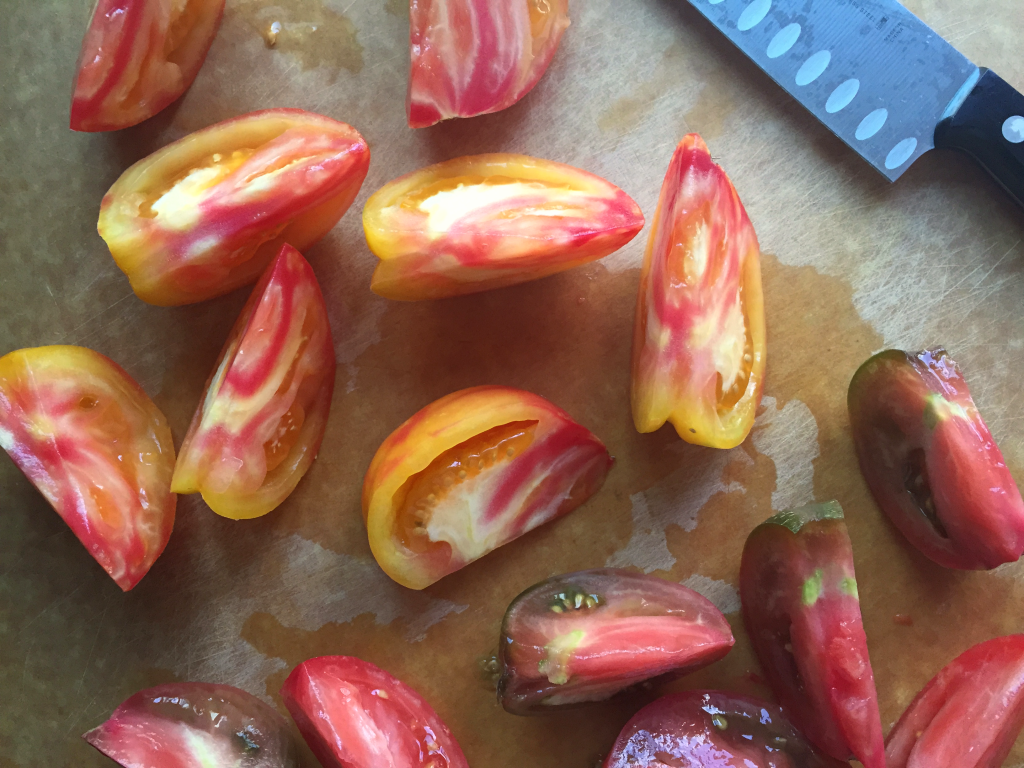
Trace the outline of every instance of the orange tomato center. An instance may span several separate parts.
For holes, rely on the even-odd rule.
[[[254,154],[255,149],[241,148],[233,151],[228,155],[215,153],[161,185],[146,191],[139,205],[139,215],[146,218],[155,218],[159,215],[186,207],[190,207],[203,192],[219,183],[245,163]]]
[[[172,8],[172,16],[165,41],[164,50],[164,55],[167,60],[174,61],[174,53],[187,38],[201,18],[208,3],[204,0],[187,0],[183,7],[176,3],[179,9],[175,14],[176,8]]]
[[[743,289],[741,285],[739,292],[740,298],[740,305],[743,321],[744,343],[740,369],[728,391],[723,391],[724,382],[721,373],[717,375],[716,397],[718,413],[723,415],[733,410],[745,394],[752,372],[754,348],[747,315],[746,305],[743,299]]]
[[[283,463],[298,440],[305,417],[305,410],[302,405],[297,402],[281,417],[273,437],[263,445],[266,458],[267,472],[271,472]]]
[[[531,34],[535,42],[542,42],[542,38],[546,37],[547,29],[554,12],[552,5],[552,0],[528,0],[528,5],[531,28]]]

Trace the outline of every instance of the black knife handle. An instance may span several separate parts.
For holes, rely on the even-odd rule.
[[[955,114],[939,123],[935,133],[935,147],[957,149],[970,155],[1001,184],[1020,205],[1024,206],[1024,96],[990,70],[982,69],[979,81]]]

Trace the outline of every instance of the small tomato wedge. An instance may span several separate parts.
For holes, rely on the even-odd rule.
[[[999,449],[975,405],[959,367],[942,348],[910,354],[895,349],[882,352],[866,361],[852,378],[848,395],[849,416],[861,471],[878,505],[914,547],[941,566],[962,569],[987,569],[1018,560],[1024,550],[1024,501]]]
[[[888,768],[1000,768],[1024,725],[1024,634],[998,638],[976,645],[955,659],[938,673],[915,698],[890,733],[886,745]]]
[[[756,235],[737,193],[725,172],[712,161],[708,148],[698,135],[687,135],[675,150],[662,188],[641,271],[633,338],[631,399],[635,426],[640,433],[654,432],[669,420],[684,441],[709,447],[731,448],[741,444],[751,430],[762,393],[766,361],[766,339],[759,247]]]
[[[723,658],[735,642],[728,621],[709,600],[685,586],[646,575],[616,569],[598,569],[556,576],[532,587],[513,600],[505,615],[499,647],[501,670],[497,693],[503,708],[514,714],[527,714],[603,700],[637,682],[670,673],[684,674]]]
[[[749,697],[717,691],[692,691],[664,696],[640,710],[624,727],[604,763],[602,768],[849,768],[848,764],[834,759],[818,751],[790,724],[775,705]]]
[[[852,549],[840,505],[834,501],[781,512],[753,530],[743,549],[740,573],[740,594],[745,625],[760,663],[781,705],[796,726],[821,749],[841,761],[854,756],[867,768],[886,768],[877,696],[860,610]]]
[[[165,417],[140,387],[119,365],[97,352],[77,346],[50,346],[13,351],[0,359],[0,445],[49,502],[101,566],[125,592],[135,587],[165,548],[174,524],[176,497],[169,487],[175,459],[171,433]]]
[[[82,45],[72,99],[70,126],[73,130],[91,132],[116,130],[136,125],[161,111],[184,93],[196,77],[217,31],[226,0],[98,0]]]
[[[599,489],[613,462],[604,444],[555,405],[536,395],[508,387],[486,386],[459,391],[432,403],[410,418],[385,440],[371,462],[363,484],[362,505],[372,552],[383,570],[398,583],[419,590],[527,532],[578,507]]]
[[[89,744],[125,768],[299,768],[298,752],[285,719],[268,705],[242,690],[225,685],[186,682],[166,684],[139,692],[123,702],[105,723],[82,736]]]
[[[556,51],[563,33],[569,25],[567,0],[410,0],[410,34],[411,66],[407,101],[408,121],[411,128],[427,127],[447,118],[474,116],[498,111],[513,105],[531,90],[544,73]]]
[[[281,693],[287,707],[307,743],[324,768],[468,768],[468,764],[456,739],[429,704],[414,690],[377,666],[354,657],[327,656],[309,659],[295,668],[284,683]]]
[[[361,135],[349,125],[297,109],[274,109],[249,114],[205,128],[169,145],[132,166],[110,187],[101,204],[98,229],[120,269],[127,275],[135,293],[147,303],[165,306],[193,303],[218,296],[255,281],[285,242],[303,252],[320,239],[337,223],[356,197],[369,166],[369,150]]]
[[[285,244],[260,281],[231,332],[182,445],[172,481],[176,493],[199,493],[215,513],[234,519],[260,517],[277,507],[293,490],[314,461],[326,428],[335,379],[336,361],[326,307],[313,271],[301,254]]]
[[[383,297],[400,300],[434,299],[488,290],[541,278],[606,256],[629,242],[645,224],[639,206],[621,189],[593,174],[559,163],[509,153],[462,157],[428,167],[388,183],[369,198],[364,208],[363,223],[369,248],[380,258],[370,288]]]

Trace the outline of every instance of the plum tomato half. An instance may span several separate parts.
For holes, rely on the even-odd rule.
[[[276,508],[293,490],[314,461],[325,431],[334,387],[336,361],[326,307],[314,273],[302,254],[286,244],[261,279],[231,332],[182,445],[173,478],[173,490],[182,494],[200,492],[208,505],[219,515],[235,519],[259,517]]]
[[[687,587],[655,577],[617,569],[598,569],[555,576],[532,587],[513,600],[505,615],[499,647],[501,670],[497,693],[503,708],[514,714],[526,714],[602,700],[631,685],[666,673],[683,674],[723,658],[735,642],[727,620],[710,601]]]
[[[1024,725],[1024,634],[998,638],[976,645],[955,659],[938,673],[915,698],[888,736],[886,746],[887,768],[1000,768]]]
[[[386,298],[408,300],[440,298],[498,288],[544,277],[603,257],[624,246],[643,228],[644,218],[638,205],[621,189],[593,174],[560,163],[512,154],[493,154],[458,158],[416,171],[387,184],[371,196],[364,207],[363,220],[368,246],[380,260],[370,285],[373,291]]]
[[[82,736],[90,745],[125,768],[299,768],[298,750],[286,720],[272,708],[252,695],[231,686],[202,683],[187,682],[165,684],[136,693],[120,705],[106,722]]]
[[[72,100],[70,126],[73,130],[89,132],[117,130],[135,125],[157,114],[185,92],[198,74],[219,25],[226,0],[98,0],[82,44]]]
[[[411,128],[427,127],[447,118],[472,116],[495,112],[513,105],[532,89],[545,72],[569,23],[567,0],[410,0],[410,39],[411,63],[407,103],[408,121]]]
[[[485,386],[458,391],[425,407],[394,431],[381,445],[371,463],[363,484],[362,506],[372,552],[383,570],[401,585],[420,590],[534,528],[577,508],[599,489],[613,461],[603,443],[553,404],[529,392],[505,387]]]
[[[357,195],[368,168],[370,152],[361,135],[349,125],[297,109],[278,109],[256,112],[210,126],[169,145],[130,167],[103,197],[97,228],[138,297],[149,303],[164,306],[189,304],[218,296],[255,281],[285,242],[303,252],[325,235],[339,220]]]
[[[644,707],[624,726],[602,768],[779,768],[849,768],[848,764],[825,755],[808,742],[786,719],[777,706],[751,697],[716,691],[692,691],[665,696]]]
[[[281,689],[283,699],[305,740],[324,768],[468,768],[468,764],[456,739],[429,704],[413,689],[379,667],[357,658],[342,656],[325,656],[307,660],[293,670]]]
[[[911,354],[897,350],[885,350],[866,361],[853,376],[848,393],[848,407],[853,437],[861,470],[876,502],[912,545],[941,566],[962,569],[987,569],[1018,560],[1024,550],[1024,501],[999,449],[973,401],[960,368],[942,348]]]
[[[740,593],[744,622],[756,654],[776,696],[790,719],[814,744],[833,757],[844,761],[854,756],[867,768],[886,768],[877,696],[860,609],[852,548],[840,505],[834,501],[784,511],[755,528],[748,538],[743,551],[740,572]]]
[[[766,336],[758,239],[737,193],[725,172],[713,160],[701,137],[691,133],[677,145],[664,180],[641,271],[633,337],[631,398],[634,423],[640,433],[654,432],[669,420],[684,441],[709,447],[731,448],[741,444],[751,430],[762,393],[766,362]]]
[[[78,346],[50,346],[13,351],[0,359],[0,444],[68,525],[100,565],[125,592],[135,587],[165,548],[174,524],[176,497],[170,490],[175,457],[172,436],[165,417],[139,386],[118,364],[98,353]]]

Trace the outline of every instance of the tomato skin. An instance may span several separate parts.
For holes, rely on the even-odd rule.
[[[308,745],[324,768],[468,768],[468,764],[456,739],[427,702],[414,690],[379,667],[355,657],[325,656],[306,660],[292,671],[280,691],[286,705]]]
[[[286,244],[256,287],[229,336],[182,445],[171,486],[179,493],[201,492],[205,501],[217,514],[234,519],[259,517],[276,508],[293,490],[314,461],[326,428],[335,381],[336,361],[326,307],[313,271],[301,254]]]
[[[687,587],[651,576],[615,569],[597,569],[554,576],[521,593],[509,606],[503,622],[499,650],[501,669],[497,695],[504,709],[514,714],[531,714],[603,700],[636,683],[664,674],[684,674],[723,658],[735,642],[727,620],[710,601]]]
[[[180,11],[172,0],[98,0],[82,44],[71,107],[70,128],[77,131],[92,132],[117,130],[135,125],[158,113],[181,96],[193,82],[201,67],[221,21],[225,0],[189,0]]]
[[[1024,635],[1011,635],[983,642],[966,651],[941,670],[918,694],[889,734],[886,744],[887,768],[998,768],[1007,757],[1024,724]]]
[[[709,447],[732,448],[742,443],[751,429],[762,394],[766,362],[766,337],[758,239],[737,193],[725,172],[713,162],[706,144],[697,134],[686,135],[676,148],[664,180],[642,267],[633,338],[631,402],[635,426],[640,433],[654,432],[669,420],[684,441]]]
[[[127,275],[137,296],[148,303],[164,306],[187,304],[213,298],[255,281],[285,242],[303,252],[321,238],[338,222],[358,193],[369,166],[369,148],[360,134],[347,124],[297,109],[275,109],[250,113],[203,129],[167,146],[132,166],[115,182],[103,199],[97,228],[120,269]]]
[[[134,588],[164,550],[173,527],[177,497],[169,489],[175,451],[166,418],[133,379],[112,360],[92,350],[74,346],[49,346],[14,351],[0,358],[0,445],[64,520],[97,561],[124,592]]]
[[[877,503],[912,545],[938,564],[956,569],[989,569],[1018,560],[1024,550],[1024,501],[999,449],[973,401],[960,368],[941,347],[913,354],[891,349],[877,354],[861,365],[851,381],[847,404],[861,471]]]
[[[507,387],[485,386],[458,391],[430,404],[411,417],[385,440],[372,460],[363,484],[362,506],[372,552],[383,570],[399,584],[419,590],[538,526],[572,511],[599,489],[613,462],[604,444],[555,405],[532,393]],[[478,476],[469,479],[468,489],[457,480],[451,491],[455,500],[436,502],[429,519],[412,535],[420,537],[407,543],[400,534],[402,521],[411,513],[405,508],[411,484],[423,477],[430,481],[433,464],[481,436],[522,424],[529,437],[524,447],[508,449],[510,458],[494,453]],[[484,467],[485,455],[480,455],[479,466]],[[419,552],[412,544],[422,545]]]

